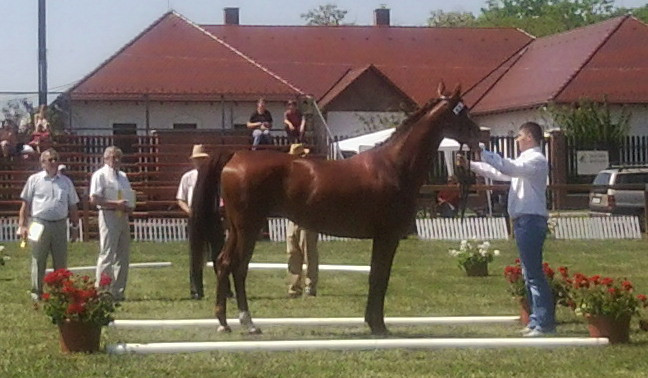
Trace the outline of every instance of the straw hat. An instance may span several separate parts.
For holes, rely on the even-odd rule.
[[[209,155],[205,152],[204,145],[200,144],[198,144],[193,146],[192,155],[191,153],[190,159],[205,158],[209,157]]]
[[[292,144],[290,148],[289,154],[303,156],[309,153],[311,151],[307,148],[305,148],[303,144],[299,143],[300,144]]]

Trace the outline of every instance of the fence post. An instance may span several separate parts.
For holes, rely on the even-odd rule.
[[[645,185],[644,196],[644,220],[643,218],[644,226],[644,232],[648,234],[648,184]]]
[[[550,179],[550,184],[567,184],[567,153],[566,138],[562,130],[552,130],[550,133],[549,147]],[[551,205],[553,210],[562,210],[566,202],[566,195],[567,193],[565,189],[554,189],[551,198],[552,203]]]
[[[90,209],[89,202],[89,187],[84,187],[82,191],[82,200],[81,198],[83,213],[83,224],[84,226],[82,231],[83,235],[83,241],[89,241],[89,227],[90,229],[89,214]]]

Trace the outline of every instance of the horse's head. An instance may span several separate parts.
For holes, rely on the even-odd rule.
[[[441,102],[445,102],[447,107],[448,115],[445,119],[442,134],[445,137],[457,140],[459,143],[468,145],[471,150],[477,150],[479,144],[480,130],[477,124],[469,117],[469,109],[464,103],[461,97],[461,86],[457,85],[451,94],[445,94],[445,86],[442,81],[438,87],[438,95]]]

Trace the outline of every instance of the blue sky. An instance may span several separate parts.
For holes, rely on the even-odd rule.
[[[301,25],[305,22],[299,15],[328,2],[348,11],[345,21],[361,25],[373,24],[373,10],[383,5],[391,9],[391,24],[406,26],[424,26],[431,10],[439,9],[450,11],[468,11],[478,14],[481,7],[485,5],[486,0],[472,0],[457,2],[438,0],[378,0],[374,1],[362,0],[303,0],[299,1],[231,0],[224,1],[212,0],[57,0],[47,1],[48,87],[50,91],[63,91],[82,78],[167,11],[172,8],[198,24],[222,24],[224,7],[240,7],[240,23],[259,25]],[[0,7],[3,11],[3,34],[0,40],[0,92],[17,91],[36,92],[38,88],[37,65],[37,0],[0,0]],[[643,6],[646,0],[616,0],[616,6],[634,7]],[[28,97],[36,102],[37,95],[12,97]]]

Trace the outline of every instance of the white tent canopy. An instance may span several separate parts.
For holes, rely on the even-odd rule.
[[[365,151],[374,147],[388,138],[395,131],[395,127],[359,136],[347,139],[346,139],[336,143],[336,149],[339,151],[350,151],[358,153]],[[443,152],[447,170],[450,175],[454,174],[454,166],[452,153],[459,150],[460,145],[457,141],[448,138],[444,138],[441,143],[438,150]]]

